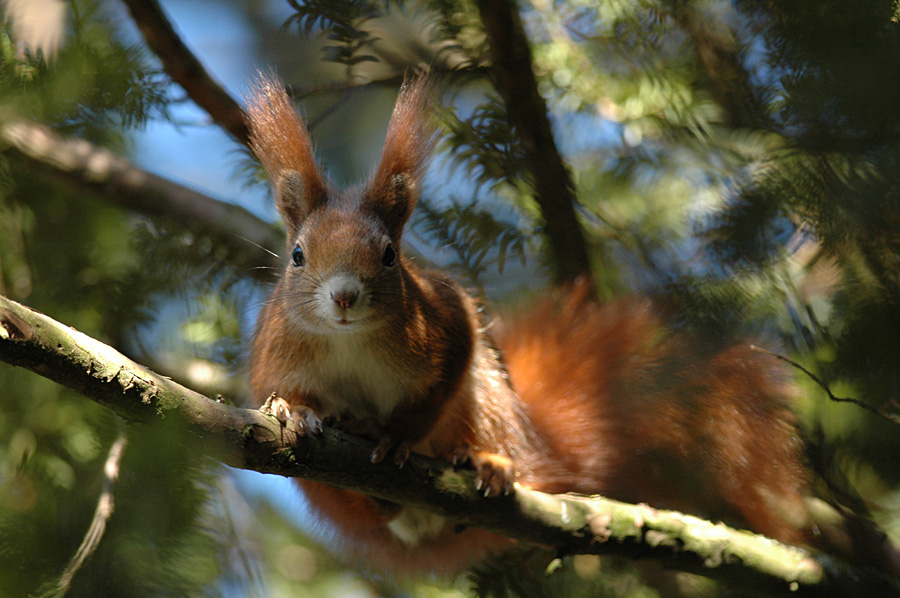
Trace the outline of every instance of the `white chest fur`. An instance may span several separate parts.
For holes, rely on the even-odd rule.
[[[386,420],[397,404],[410,391],[408,382],[404,383],[398,369],[393,366],[388,355],[376,348],[364,335],[350,334],[336,334],[328,337],[309,362],[293,369],[291,382],[315,396],[319,401],[321,416],[338,415],[349,413],[358,418],[372,417],[382,422]]]

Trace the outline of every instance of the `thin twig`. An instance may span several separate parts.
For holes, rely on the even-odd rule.
[[[336,99],[322,110],[319,114],[314,117],[307,120],[307,126],[309,130],[313,130],[332,114],[347,102],[350,98],[354,88],[350,86],[346,86],[341,92],[337,99]]]
[[[83,541],[60,577],[55,596],[61,597],[67,594],[74,576],[88,558],[94,553],[102,538],[108,521],[114,512],[114,487],[119,474],[121,458],[128,439],[122,430],[111,447],[104,465],[104,482],[102,491],[99,497],[93,518]]]
[[[826,383],[809,370],[797,362],[783,355],[778,354],[757,346],[751,345],[751,350],[767,354],[785,362],[805,373],[811,379],[825,391],[830,399],[835,402],[844,402],[854,404],[895,425],[900,426],[900,417],[895,416],[885,413],[878,409],[858,399],[847,397],[838,397],[834,395]]]

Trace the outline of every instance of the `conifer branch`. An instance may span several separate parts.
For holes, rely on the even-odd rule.
[[[369,461],[372,443],[329,429],[319,436],[300,437],[291,421],[284,427],[273,417],[257,411],[228,406],[205,397],[151,371],[121,355],[116,350],[13,301],[0,296],[0,361],[26,368],[74,390],[107,407],[130,422],[147,423],[173,417],[204,441],[207,452],[231,466],[268,473],[299,477],[367,493],[397,503],[430,509],[467,525],[482,527],[511,538],[555,547],[564,554],[579,553],[614,554],[658,560],[673,568],[698,573],[737,587],[788,596],[855,595],[900,596],[897,585],[873,571],[862,571],[824,556],[682,514],[595,497],[551,495],[520,488],[511,496],[487,499],[475,490],[475,472],[455,469],[447,463],[414,455],[404,468],[398,469],[387,460],[375,465]]]
[[[510,0],[479,0],[478,4],[491,49],[493,70],[497,89],[505,101],[509,122],[517,131],[532,179],[531,184],[542,215],[558,282],[569,283],[580,277],[590,278],[591,270],[585,238],[575,211],[576,201],[573,184],[555,143],[545,101],[538,92],[536,79],[533,72],[529,44],[514,2]]]
[[[179,224],[199,227],[204,233],[212,236],[234,256],[239,256],[235,262],[249,266],[276,265],[273,253],[280,251],[283,245],[283,237],[278,228],[267,223],[240,206],[221,201],[138,168],[127,160],[84,140],[62,137],[46,127],[21,121],[0,123],[0,143],[16,151],[24,166],[65,184],[96,195],[123,208],[154,218],[162,218]],[[252,269],[251,273],[268,274],[264,269]]]
[[[190,98],[242,144],[247,145],[249,141],[248,129],[240,106],[208,73],[197,58],[184,44],[156,0],[123,0],[142,34],[148,46],[158,57],[169,76],[186,91]]]
[[[702,14],[702,9],[695,4],[682,0],[671,0],[674,19],[688,35],[693,43],[699,65],[706,78],[712,98],[722,108],[724,123],[733,128],[772,128],[762,103],[752,84],[750,75],[741,62],[739,47],[732,33],[723,22],[711,22],[709,15]]]

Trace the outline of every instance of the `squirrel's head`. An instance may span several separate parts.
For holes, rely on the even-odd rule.
[[[273,188],[277,207],[286,226],[289,255],[282,292],[296,294],[290,300],[308,308],[299,310],[307,325],[312,320],[329,330],[354,330],[373,320],[389,306],[399,300],[401,280],[400,243],[403,229],[418,200],[423,172],[435,142],[436,130],[428,117],[432,93],[429,78],[421,77],[405,82],[401,89],[388,129],[380,162],[368,182],[341,193],[330,183],[316,165],[311,142],[305,126],[295,111],[281,82],[273,76],[259,74],[247,97],[247,115],[252,149],[269,175]]]

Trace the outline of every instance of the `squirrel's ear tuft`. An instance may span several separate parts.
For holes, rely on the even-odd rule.
[[[259,72],[245,97],[247,106],[245,114],[250,131],[251,147],[272,181],[277,207],[288,229],[289,235],[294,236],[302,223],[313,209],[327,199],[327,186],[324,178],[316,166],[311,142],[306,127],[295,111],[281,81],[272,73],[266,74]]]
[[[402,87],[389,125],[380,163],[367,187],[366,206],[386,222],[391,237],[398,239],[406,222],[412,213],[419,195],[422,176],[436,141],[437,133],[430,110],[435,94],[433,81],[427,74],[405,81]]]

